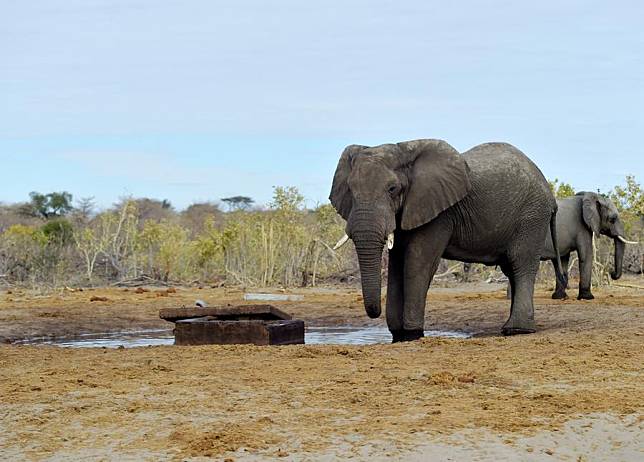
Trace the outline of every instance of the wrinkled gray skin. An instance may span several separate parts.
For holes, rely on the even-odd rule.
[[[577,251],[579,259],[580,279],[578,299],[594,299],[591,290],[591,279],[593,259],[592,233],[606,235],[614,240],[614,270],[610,273],[613,280],[621,278],[625,244],[619,240],[618,236],[625,237],[624,226],[619,217],[618,211],[614,204],[607,198],[592,192],[581,192],[576,195],[565,199],[558,200],[557,227],[558,246],[564,273],[567,279],[570,255],[571,251]],[[542,256],[542,260],[557,259],[550,239],[546,239]],[[557,279],[557,286],[551,297],[557,299],[567,298],[564,285]]]
[[[360,265],[364,303],[367,314],[374,319],[381,315],[381,283],[380,270],[382,251],[389,233],[395,232],[395,244],[389,255],[386,319],[394,342],[418,339],[423,336],[426,294],[441,258],[500,266],[511,282],[513,293],[510,317],[501,330],[507,335],[535,332],[533,301],[534,281],[539,266],[540,252],[549,226],[555,226],[556,202],[542,173],[526,156],[513,146],[503,143],[490,143],[477,146],[462,155],[442,140],[418,140],[373,147],[353,145],[344,149],[335,174],[330,199],[337,211],[347,222],[346,233],[354,241]]]

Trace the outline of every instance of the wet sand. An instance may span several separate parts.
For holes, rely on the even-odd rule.
[[[284,460],[392,460],[544,460],[637,460],[644,443],[644,291],[613,287],[595,291],[595,301],[552,301],[546,288],[539,290],[535,301],[538,334],[505,338],[497,335],[510,310],[502,286],[472,285],[451,289],[433,289],[428,299],[427,329],[464,330],[479,335],[471,339],[430,339],[398,345],[256,347],[252,346],[150,347],[131,349],[80,349],[0,345],[0,459],[13,460]],[[5,342],[32,336],[169,327],[157,318],[159,308],[192,304],[196,298],[213,304],[240,303],[242,291],[224,289],[178,289],[177,293],[160,295],[161,288],[140,294],[118,288],[35,296],[23,291],[0,295],[0,336]],[[314,325],[384,325],[384,319],[370,320],[364,315],[359,292],[354,289],[295,290],[306,297],[303,302],[280,302],[275,304]],[[106,297],[108,301],[88,302],[92,296]]]

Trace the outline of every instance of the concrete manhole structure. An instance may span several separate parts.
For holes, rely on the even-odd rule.
[[[271,305],[239,305],[241,306],[168,308],[160,310],[160,317],[167,321],[175,323],[174,333],[175,337],[175,345],[241,344],[268,345],[278,345],[303,344],[305,331],[304,320],[295,320],[288,314]]]

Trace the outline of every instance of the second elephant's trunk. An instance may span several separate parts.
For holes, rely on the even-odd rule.
[[[611,279],[615,280],[619,279],[622,275],[623,262],[624,256],[625,247],[625,243],[615,237],[614,242],[615,251],[614,260],[614,270],[611,274]]]

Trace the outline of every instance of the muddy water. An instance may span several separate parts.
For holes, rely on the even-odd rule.
[[[43,338],[33,338],[15,343],[34,345],[51,345],[63,347],[86,348],[117,348],[121,347],[128,348],[165,345],[174,345],[174,339],[172,330],[146,330],[142,331],[91,334],[85,334],[73,337]],[[306,329],[305,344],[348,344],[359,345],[385,343],[391,343],[391,335],[387,328],[380,327],[335,327],[312,327]],[[426,337],[469,338],[470,334],[464,332],[431,330],[425,332]]]
[[[150,330],[87,334],[81,334],[76,336],[54,337],[45,337],[33,338],[14,342],[14,344],[35,345],[51,345],[63,347],[88,348],[98,348],[102,347],[111,348],[116,348],[123,347],[128,348],[150,346],[171,345],[175,342],[172,330],[164,329],[152,329]]]
[[[391,343],[391,334],[387,328],[381,327],[335,327],[315,327],[307,328],[305,336],[305,340],[306,344],[366,344]],[[427,337],[470,338],[471,334],[462,332],[429,330],[424,332]]]

